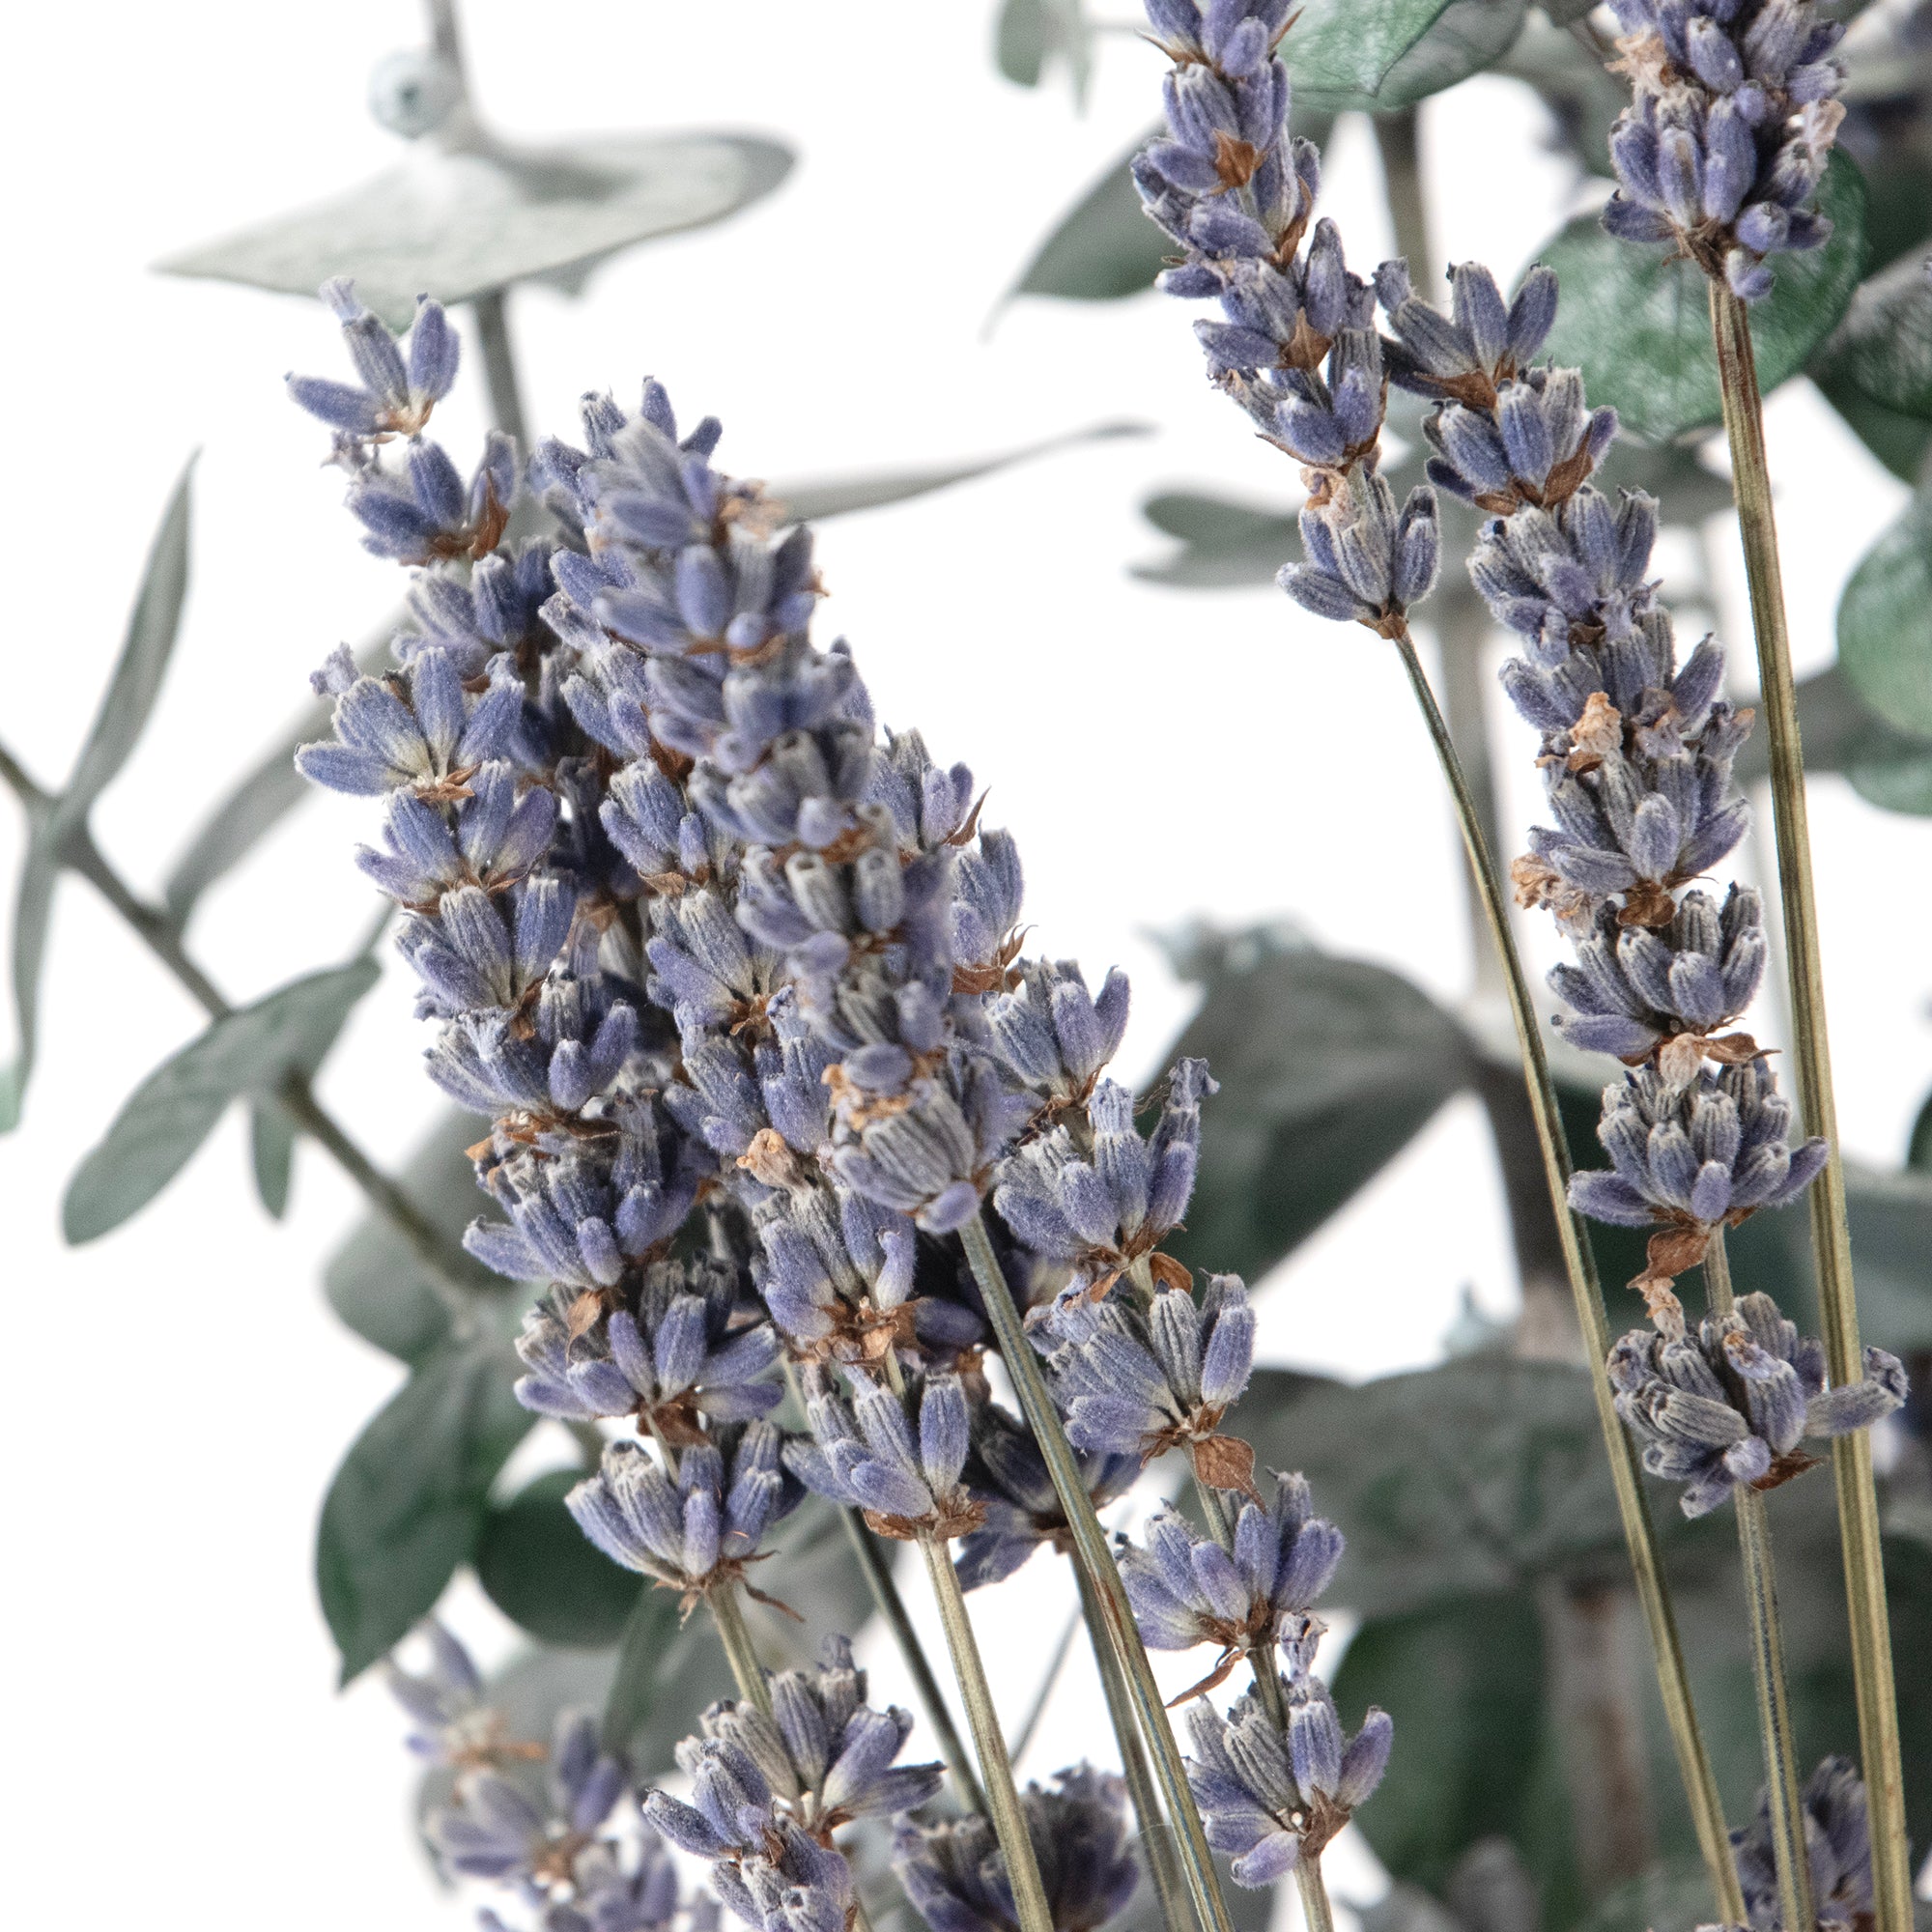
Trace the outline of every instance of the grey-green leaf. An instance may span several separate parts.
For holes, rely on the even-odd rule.
[[[125,765],[149,719],[176,641],[187,585],[191,524],[190,490],[194,460],[191,456],[176,483],[152,546],[122,649],[72,774],[54,809],[54,840],[84,820],[91,806]]]
[[[1908,484],[1915,484],[1921,474],[1928,449],[1932,449],[1932,424],[1878,405],[1842,377],[1815,361],[1806,369],[1818,388],[1867,449],[1890,471]]]
[[[1525,0],[1309,0],[1281,43],[1280,52],[1293,79],[1296,105],[1335,114],[1350,109],[1387,111],[1410,105],[1469,76],[1502,56],[1520,30],[1526,11]]]
[[[1150,135],[1144,134],[1115,159],[1039,244],[1012,288],[1012,295],[1036,295],[1080,300],[1109,300],[1137,294],[1150,289],[1175,245],[1145,213],[1127,166]]]
[[[1842,321],[1818,352],[1818,366],[1843,378],[1870,401],[1889,411],[1921,420],[1932,420],[1932,275],[1922,255],[1915,250],[1859,287]]]
[[[286,1212],[291,1184],[296,1129],[291,1117],[273,1097],[262,1096],[252,1100],[249,1107],[251,1168],[261,1204],[272,1218],[280,1220]]]
[[[330,1305],[347,1326],[379,1348],[406,1362],[417,1363],[443,1342],[449,1332],[449,1315],[412,1248],[384,1216],[373,1213],[366,1215],[325,1265],[324,1287]],[[399,1177],[406,1195],[448,1240],[454,1261],[464,1230],[488,1207],[466,1151],[485,1130],[479,1118],[451,1107],[413,1149]],[[509,1287],[463,1255],[476,1293],[505,1300]]]
[[[1044,455],[1087,443],[1150,434],[1148,424],[1119,419],[1044,440],[969,463],[907,470],[774,484],[768,492],[797,520],[815,523],[904,501],[1003,470]]]
[[[1413,984],[1380,967],[1249,934],[1198,942],[1192,969],[1207,983],[1204,1005],[1168,1055],[1207,1057],[1223,1091],[1206,1111],[1198,1180],[1185,1231],[1168,1244],[1182,1261],[1258,1278],[1324,1221],[1423,1127],[1445,1099],[1472,1077],[1469,1045],[1459,1025]]]
[[[1899,731],[1932,738],[1932,487],[1921,492],[1860,562],[1842,593],[1837,614],[1838,664],[1854,692],[1877,716]]]
[[[1296,516],[1262,505],[1192,492],[1163,492],[1143,501],[1142,514],[1157,528],[1180,541],[1183,548],[1158,562],[1132,565],[1134,577],[1178,587],[1212,589],[1242,587],[1272,582],[1283,564],[1300,556]]]
[[[26,1089],[37,1055],[41,984],[49,932],[53,897],[59,866],[45,830],[51,810],[38,807],[30,810],[27,843],[15,891],[11,958],[10,962],[16,1044],[14,1060],[0,1069],[0,1133],[11,1131],[21,1120]]]
[[[776,140],[743,135],[683,133],[582,140],[540,150],[516,150],[497,142],[482,153],[417,153],[410,162],[335,197],[158,263],[163,271],[307,295],[332,274],[352,276],[361,299],[396,327],[408,324],[419,292],[452,303],[539,276],[574,283],[603,257],[645,240],[713,223],[771,192],[791,169],[792,154]]]
[[[995,27],[995,59],[999,71],[1005,78],[1028,89],[1037,86],[1042,75],[1051,25],[1043,0],[1004,0]]]
[[[340,1653],[344,1684],[389,1651],[433,1607],[458,1565],[470,1557],[481,1532],[490,1484],[535,1418],[518,1405],[511,1390],[519,1366],[513,1354],[497,1344],[441,1350],[424,1361],[359,1435],[334,1475],[321,1514],[316,1552],[317,1581],[324,1611]]]
[[[637,1600],[620,1636],[615,1670],[603,1713],[602,1731],[607,1748],[628,1752],[643,1774],[670,1769],[675,1742],[695,1725],[698,1714],[714,1699],[733,1695],[733,1681],[709,1618],[698,1616],[680,1626],[678,1599],[668,1591],[645,1590]]]
[[[1592,213],[1571,222],[1541,251],[1540,260],[1558,273],[1563,298],[1547,349],[1554,361],[1581,367],[1592,404],[1615,406],[1626,431],[1660,443],[1721,419],[1721,400],[1711,336],[1706,277],[1690,261],[1670,259],[1662,246],[1639,246],[1612,238]],[[1831,239],[1818,250],[1776,257],[1776,286],[1750,315],[1760,385],[1767,392],[1799,369],[1844,314],[1862,271],[1864,185],[1859,167],[1841,151],[1834,151],[1821,185],[1819,205],[1834,225]]]
[[[1799,682],[1797,694],[1804,765],[1807,773],[1835,772],[1844,774],[1861,796],[1885,809],[1918,814],[1932,813],[1932,738],[1904,733],[1874,714],[1860,698],[1838,666],[1833,666]],[[1769,748],[1761,731],[1748,739],[1735,768],[1740,781],[1748,784],[1769,776]]]
[[[612,1562],[585,1538],[565,1506],[564,1496],[581,1478],[577,1470],[557,1470],[536,1478],[503,1505],[487,1509],[475,1555],[475,1568],[484,1590],[502,1612],[540,1641],[569,1648],[604,1649],[618,1642],[646,1584],[643,1578]]]
[[[244,1094],[270,1092],[291,1069],[311,1067],[327,1052],[356,1001],[374,984],[380,970],[367,958],[306,976],[213,1022],[148,1077],[122,1107],[99,1144],[86,1156],[70,1183],[63,1202],[63,1227],[69,1242],[89,1241],[112,1230],[147,1205],[189,1160],[229,1104]]]

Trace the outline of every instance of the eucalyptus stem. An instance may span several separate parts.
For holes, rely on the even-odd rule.
[[[1319,1855],[1311,1856],[1304,1855],[1295,1867],[1296,1884],[1307,1932],[1334,1932],[1332,1910],[1321,1872]]]
[[[1505,983],[1524,1067],[1525,1084],[1541,1145],[1545,1176],[1572,1292],[1633,1573],[1648,1627],[1660,1690],[1694,1828],[1724,1924],[1745,1924],[1746,1914],[1711,1758],[1698,1722],[1656,1532],[1642,1492],[1637,1454],[1617,1413],[1605,1368],[1610,1346],[1607,1313],[1586,1233],[1569,1206],[1570,1164],[1558,1103],[1526,978],[1511,933],[1505,900],[1472,793],[1412,639],[1405,629],[1395,640],[1451,795],[1470,869],[1478,882],[1487,924],[1504,970]]]
[[[963,1245],[1024,1415],[1039,1448],[1074,1540],[1074,1560],[1093,1592],[1093,1605],[1122,1671],[1137,1719],[1151,1754],[1167,1813],[1176,1830],[1180,1863],[1204,1932],[1234,1932],[1198,1809],[1186,1779],[1183,1763],[1111,1550],[981,1219],[976,1215],[960,1230]]]
[[[1834,1385],[1858,1379],[1862,1369],[1844,1179],[1838,1140],[1800,733],[1760,396],[1747,309],[1716,279],[1709,287],[1711,316],[1731,460],[1734,498],[1749,591],[1765,721],[1793,1026],[1799,1106],[1806,1128],[1828,1142],[1828,1162],[1809,1193],[1812,1243],[1829,1373]],[[1912,1932],[1914,1906],[1888,1610],[1869,1432],[1856,1431],[1833,1440],[1832,1454],[1844,1562],[1862,1767],[1869,1807],[1877,1932]]]
[[[956,1791],[978,1814],[989,1816],[987,1802],[971,1755],[960,1736],[934,1671],[915,1630],[879,1540],[866,1527],[860,1511],[850,1508],[839,1511],[846,1532],[878,1611],[886,1622],[914,1683],[915,1693]]]
[[[1156,1894],[1165,1932],[1182,1932],[1195,1923],[1179,1867],[1173,1831],[1162,1811],[1157,1791],[1136,1724],[1129,1691],[1088,1578],[1076,1561],[1072,1566],[1080,1596],[1082,1614],[1122,1761],[1122,1771],[1136,1817],[1149,1874]]]
[[[1021,1932],[1052,1932],[1052,1919],[1004,1738],[959,1581],[946,1542],[929,1532],[919,1538],[982,1772],[993,1828],[1005,1859]]]
[[[713,1620],[740,1696],[769,1718],[772,1714],[769,1687],[747,1627],[735,1583],[726,1581],[716,1584],[705,1593],[705,1601]]]

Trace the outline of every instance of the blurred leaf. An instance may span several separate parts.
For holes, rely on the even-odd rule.
[[[671,1768],[676,1741],[696,1726],[696,1716],[712,1701],[736,1694],[733,1681],[710,1619],[701,1613],[681,1624],[677,1598],[669,1592],[645,1589],[638,1598],[620,1637],[615,1669],[602,1719],[606,1747],[628,1752],[643,1776]]]
[[[1932,738],[1932,486],[1921,491],[1858,564],[1841,596],[1837,615],[1837,662],[1853,691],[1880,718],[1900,731]]]
[[[1713,470],[1701,461],[1695,443],[1673,442],[1656,446],[1622,438],[1613,444],[1591,480],[1612,500],[1622,489],[1642,489],[1658,499],[1660,519],[1667,526],[1696,526],[1712,516],[1730,513],[1734,504],[1729,477]]]
[[[1135,578],[1188,588],[1233,588],[1271,582],[1283,564],[1301,555],[1295,514],[1273,511],[1263,506],[1197,493],[1166,492],[1143,500],[1142,514],[1159,529],[1181,540],[1184,548],[1162,561],[1131,566]]]
[[[71,776],[54,808],[50,836],[57,845],[68,831],[83,822],[93,803],[124,767],[148,721],[176,640],[187,584],[191,523],[190,487],[195,459],[191,456],[176,484],[151,549],[121,652]]]
[[[1836,665],[1801,681],[1796,689],[1806,773],[1840,772],[1863,797],[1887,810],[1932,814],[1932,740],[1898,731],[1864,707]],[[1761,731],[1748,739],[1735,768],[1740,782],[1749,784],[1769,776],[1769,743]]]
[[[1110,300],[1149,290],[1175,245],[1146,214],[1127,167],[1151,133],[1141,134],[1101,175],[1038,245],[1009,294],[1036,295],[1081,300]]]
[[[1712,1881],[1700,1859],[1679,1858],[1661,1862],[1615,1889],[1581,1920],[1577,1932],[1686,1932],[1709,1921],[1713,1905]]]
[[[1254,935],[1198,941],[1191,973],[1205,981],[1205,1002],[1167,1057],[1206,1056],[1221,1086],[1221,1097],[1206,1114],[1197,1184],[1185,1232],[1168,1244],[1183,1262],[1230,1270],[1255,1281],[1331,1215],[1423,1128],[1444,1101],[1470,1079],[1470,1046],[1457,1023],[1413,984],[1380,967]]]
[[[1932,425],[1873,403],[1847,381],[1814,366],[1807,371],[1822,394],[1877,459],[1903,481],[1916,484],[1921,473],[1928,448],[1932,448]]]
[[[564,1495],[582,1477],[578,1470],[558,1470],[537,1477],[507,1503],[487,1509],[474,1562],[483,1589],[501,1611],[538,1640],[564,1647],[606,1649],[619,1640],[646,1584],[635,1574],[612,1562],[585,1538],[564,1505]]]
[[[1932,158],[1908,152],[1895,143],[1888,145],[1881,164],[1868,180],[1869,201],[1865,226],[1867,244],[1866,274],[1874,277],[1932,237]],[[1932,88],[1932,72],[1927,72],[1926,85]]]
[[[1050,20],[1043,0],[1004,0],[995,28],[995,53],[997,68],[1005,78],[1028,89],[1039,85],[1049,42]]]
[[[249,1107],[251,1167],[261,1204],[272,1218],[279,1220],[285,1215],[290,1190],[296,1128],[289,1115],[274,1099],[265,1097],[254,1100]]]
[[[447,1347],[429,1356],[357,1437],[332,1479],[322,1512],[316,1550],[317,1581],[323,1609],[341,1655],[341,1682],[347,1683],[390,1650],[435,1605],[458,1565],[470,1557],[482,1529],[489,1488],[510,1453],[536,1420],[516,1402],[511,1388],[521,1366],[506,1348],[493,1343]]]
[[[1621,1529],[1587,1377],[1577,1367],[1486,1352],[1357,1385],[1326,1384],[1240,1420],[1263,1466],[1305,1473],[1324,1513],[1344,1528],[1349,1544],[1332,1600],[1375,1617],[1406,1612],[1415,1606],[1513,1588],[1548,1572],[1592,1566],[1603,1551],[1621,1551]]]
[[[999,471],[1050,453],[1087,443],[1148,435],[1146,424],[1124,420],[1103,423],[1000,453],[995,456],[961,465],[772,485],[768,494],[782,503],[794,519],[815,523],[902,501]]]
[[[412,318],[418,292],[457,303],[532,277],[578,279],[599,260],[635,243],[717,221],[773,191],[790,170],[793,155],[781,143],[753,136],[683,133],[605,137],[521,151],[494,142],[487,153],[415,153],[409,161],[345,193],[158,263],[168,272],[310,296],[330,275],[353,276],[360,299],[398,328]]]
[[[245,1094],[269,1093],[292,1069],[310,1070],[321,1062],[353,1008],[380,977],[377,965],[366,958],[298,979],[253,1004],[217,1019],[149,1076],[121,1108],[101,1142],[84,1159],[63,1197],[63,1226],[68,1241],[77,1244],[108,1233],[148,1204],[191,1158],[229,1104]]]
[[[1506,51],[1522,26],[1526,0],[1308,0],[1279,47],[1292,77],[1296,105],[1336,113],[1350,109],[1388,111],[1407,106],[1486,68]]]
[[[29,809],[26,847],[15,890],[11,966],[16,1046],[14,1061],[0,1068],[0,1133],[11,1131],[21,1120],[25,1092],[37,1055],[41,979],[44,963],[58,862],[46,834],[51,806],[39,804]]]
[[[1520,1593],[1450,1602],[1406,1615],[1372,1619],[1356,1633],[1334,1678],[1333,1690],[1349,1726],[1372,1704],[1395,1715],[1399,1744],[1380,1787],[1353,1819],[1392,1876],[1440,1895],[1464,1854],[1479,1839],[1497,1834],[1515,1843],[1541,1884],[1545,1923],[1571,1923],[1577,1901],[1569,1852],[1569,1815],[1546,1701],[1543,1635],[1536,1607]]]
[[[1906,1161],[1908,1169],[1919,1173],[1932,1173],[1932,1096],[1928,1096],[1916,1118],[1909,1138]]]
[[[1868,400],[1889,411],[1921,420],[1932,420],[1932,279],[1925,261],[1915,252],[1860,285],[1842,321],[1817,352],[1816,365],[1846,381]]]
[[[331,1307],[349,1328],[384,1350],[411,1364],[420,1362],[448,1337],[449,1318],[413,1249],[384,1216],[367,1213],[325,1265],[324,1288]],[[415,1147],[399,1176],[403,1190],[457,1252],[465,1230],[488,1206],[466,1151],[484,1129],[477,1117],[450,1107]],[[476,1293],[521,1302],[509,1286],[465,1256]]]
[[[1581,367],[1593,405],[1614,405],[1626,429],[1648,441],[1662,442],[1721,419],[1721,401],[1711,337],[1706,278],[1692,262],[1669,259],[1662,248],[1636,246],[1607,235],[1594,213],[1571,222],[1540,252],[1540,259],[1559,274],[1564,298],[1547,347],[1553,360]],[[1760,385],[1767,393],[1797,370],[1844,314],[1861,274],[1864,183],[1856,164],[1841,151],[1834,151],[1820,189],[1819,204],[1834,224],[1832,238],[1818,250],[1776,257],[1776,286],[1750,313]]]

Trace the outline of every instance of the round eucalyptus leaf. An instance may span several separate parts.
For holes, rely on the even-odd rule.
[[[473,1559],[478,1577],[493,1602],[521,1628],[543,1642],[567,1648],[599,1649],[617,1644],[646,1581],[605,1556],[582,1532],[563,1502],[566,1493],[581,1478],[577,1470],[556,1470],[536,1478],[505,1504],[487,1511]]]
[[[1648,441],[1662,442],[1721,420],[1722,406],[1711,331],[1707,278],[1692,262],[1672,258],[1662,246],[1639,246],[1609,236],[1593,213],[1572,221],[1541,251],[1539,259],[1558,274],[1563,298],[1547,348],[1555,362],[1581,368],[1592,404],[1614,406],[1625,430]],[[1820,188],[1819,205],[1834,225],[1830,239],[1815,251],[1776,256],[1776,286],[1749,314],[1760,386],[1766,393],[1797,371],[1844,315],[1858,285],[1863,259],[1864,181],[1854,161],[1834,151]]]
[[[406,163],[340,195],[162,261],[165,271],[306,295],[330,276],[353,276],[360,299],[396,327],[408,324],[419,293],[456,303],[534,277],[576,279],[600,259],[639,242],[715,222],[773,190],[791,169],[792,153],[776,141],[741,135],[679,134],[596,138],[539,150],[517,150],[497,142],[480,152],[417,150]]]
[[[1280,54],[1293,78],[1296,104],[1333,113],[1352,109],[1386,112],[1408,106],[1488,67],[1505,53],[1522,28],[1526,0],[1307,0],[1280,43]]]
[[[1861,395],[1885,409],[1920,420],[1932,419],[1932,275],[1923,257],[1915,251],[1860,286],[1841,324],[1818,353],[1818,366],[1849,382]]]
[[[1837,615],[1838,664],[1854,692],[1879,718],[1901,731],[1932,739],[1932,491],[1921,492],[1860,562],[1841,596]]]

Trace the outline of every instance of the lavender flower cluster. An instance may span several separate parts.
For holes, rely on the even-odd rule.
[[[747,1592],[769,1531],[810,1490],[860,1515],[875,1534],[958,1548],[961,1580],[983,1585],[1070,1536],[1037,1444],[989,1391],[979,1296],[949,1236],[994,1202],[997,1239],[1098,1505],[1122,1493],[1150,1459],[1179,1447],[1230,1517],[1221,1564],[1244,1577],[1236,1652],[1273,1671],[1273,1636],[1332,1566],[1339,1540],[1290,1479],[1262,1506],[1250,1448],[1222,1425],[1251,1373],[1254,1321],[1238,1279],[1195,1280],[1164,1248],[1193,1191],[1207,1066],[1183,1061],[1143,1132],[1132,1094],[1103,1076],[1127,1018],[1126,979],[1020,955],[1021,866],[1011,838],[981,824],[970,773],[936,765],[916,734],[879,734],[849,649],[813,645],[811,538],[759,490],[715,469],[716,422],[680,430],[655,383],[636,414],[590,397],[582,448],[546,441],[526,473],[495,443],[456,523],[407,548],[395,503],[451,467],[422,432],[454,365],[433,302],[400,346],[334,288],[364,386],[295,384],[297,399],[329,420],[371,547],[418,568],[394,670],[365,677],[339,652],[317,681],[335,700],[336,736],[298,759],[316,782],[385,799],[385,838],[360,864],[405,912],[399,946],[420,977],[432,1077],[493,1125],[474,1152],[480,1180],[507,1217],[472,1226],[467,1244],[503,1275],[547,1283],[520,1337],[525,1405],[577,1424],[630,1424],[567,1500],[584,1533],[608,1555],[694,1605]],[[711,1860],[720,1895],[760,1932],[835,1932],[855,1895],[828,1819],[922,1805],[932,1781],[873,1764],[884,1798],[845,1801],[837,1750],[808,1776],[802,1744],[828,1724],[824,1672],[815,1690],[773,1680],[774,1717],[722,1708],[685,1749],[694,1801],[651,1800],[655,1828]],[[1098,1926],[1131,1886],[1116,1784],[1078,1771],[1026,1800],[1054,1843],[1037,1853],[1066,1926]],[[969,1825],[900,1825],[900,1870],[951,1922],[1008,1923],[1007,1877]],[[779,1424],[781,1357],[799,1379],[806,1429]],[[510,517],[548,532],[511,546]],[[672,1245],[695,1223],[702,1254]]]
[[[1611,0],[1624,35],[1617,42],[1635,98],[1612,129],[1609,148],[1619,185],[1602,216],[1608,233],[1635,242],[1669,242],[1745,302],[1756,302],[1769,293],[1776,279],[1768,256],[1817,247],[1830,236],[1832,224],[1811,203],[1845,110],[1837,99],[1845,71],[1829,57],[1844,34],[1843,21],[1821,18],[1809,0]]]
[[[1226,321],[1196,323],[1212,379],[1256,413],[1258,397],[1278,397],[1274,440],[1306,464],[1311,496],[1299,521],[1307,559],[1281,572],[1282,586],[1308,610],[1406,639],[1402,533],[1424,516],[1415,495],[1400,517],[1378,472],[1380,411],[1352,406],[1346,439],[1304,434],[1314,344],[1345,358],[1353,396],[1389,381],[1435,405],[1424,423],[1430,482],[1490,512],[1468,568],[1494,617],[1522,642],[1502,677],[1515,708],[1543,735],[1539,762],[1551,817],[1512,869],[1520,902],[1550,909],[1576,949],[1550,981],[1571,1009],[1557,1024],[1577,1047],[1616,1054],[1630,1070],[1606,1092],[1600,1134],[1613,1167],[1575,1177],[1571,1198],[1579,1211],[1621,1225],[1657,1227],[1642,1286],[1671,1344],[1684,1336],[1670,1279],[1702,1259],[1714,1235],[1752,1212],[1795,1200],[1826,1163],[1824,1141],[1790,1142],[1791,1112],[1755,1039],[1736,1026],[1761,983],[1767,952],[1756,892],[1734,884],[1719,901],[1692,884],[1734,850],[1749,821],[1730,774],[1752,719],[1722,699],[1722,650],[1708,638],[1680,666],[1670,618],[1649,575],[1657,504],[1638,491],[1613,504],[1589,481],[1617,433],[1614,412],[1590,409],[1579,371],[1533,365],[1557,312],[1555,276],[1533,268],[1511,301],[1482,266],[1456,267],[1446,314],[1417,296],[1405,264],[1382,264],[1369,286],[1348,275],[1328,223],[1298,256],[1316,182],[1289,132],[1286,72],[1255,52],[1284,32],[1286,7],[1149,0],[1149,20],[1178,65],[1167,85],[1168,129],[1135,166],[1147,211],[1185,251],[1161,285],[1178,297],[1217,297]],[[1707,8],[1620,0],[1626,26],[1651,35],[1632,55],[1641,72],[1675,73],[1663,54],[1726,72],[1719,43],[1741,64],[1726,115],[1763,111],[1786,158],[1763,161],[1764,182],[1792,183],[1804,138],[1781,133],[1794,100],[1824,88],[1832,35],[1812,24],[1808,0]],[[1861,1427],[1902,1399],[1896,1360],[1868,1350],[1866,1379],[1811,1416],[1813,1431]],[[1748,1395],[1733,1374],[1721,1384],[1736,1433],[1703,1446],[1731,1452],[1745,1481],[1769,1480],[1741,1443],[1760,1438]],[[1317,289],[1344,288],[1348,322],[1329,343]],[[1661,1472],[1690,1476],[1678,1450],[1652,1443]],[[1329,397],[1340,398],[1345,369],[1331,359]],[[1634,1359],[1649,1342],[1641,1333],[1618,1346]],[[1809,231],[1786,223],[1778,246]]]

